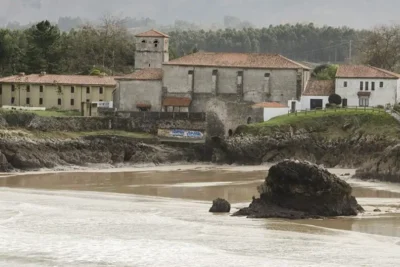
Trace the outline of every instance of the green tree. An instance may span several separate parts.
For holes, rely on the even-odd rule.
[[[317,66],[314,70],[312,74],[312,77],[318,80],[334,80],[335,78],[338,66],[337,65],[333,65],[327,64],[328,65],[323,65]]]

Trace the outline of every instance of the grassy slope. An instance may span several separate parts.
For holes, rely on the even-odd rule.
[[[267,135],[279,131],[289,131],[291,127],[295,129],[305,129],[328,138],[336,138],[345,137],[356,132],[361,132],[368,134],[400,139],[400,124],[390,115],[382,111],[378,112],[375,110],[331,110],[327,111],[322,111],[303,113],[279,116],[269,121],[261,123],[243,126],[238,129],[239,133],[255,135]]]

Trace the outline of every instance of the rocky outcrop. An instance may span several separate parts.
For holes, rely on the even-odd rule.
[[[209,211],[209,212],[216,213],[229,213],[231,208],[231,207],[230,203],[227,200],[219,198],[214,200],[212,206]]]
[[[89,137],[67,140],[55,140],[33,139],[28,137],[0,138],[0,171],[9,171],[13,169],[24,170],[35,170],[43,168],[53,168],[59,166],[66,166],[73,165],[84,166],[90,164],[108,164],[127,163],[131,164],[144,163],[152,163],[157,164],[177,162],[193,162],[205,160],[204,145],[190,145],[178,147],[160,144],[155,140],[151,139],[147,140],[143,140],[126,137],[116,136],[93,136]]]
[[[390,146],[381,153],[375,160],[365,163],[362,167],[358,169],[355,176],[358,178],[366,180],[377,180],[389,182],[400,182],[400,144],[396,144],[398,145]]]
[[[264,183],[259,187],[260,197],[252,202],[249,207],[240,210],[234,215],[241,216],[247,216],[257,218],[269,218],[273,217],[293,219],[356,215],[363,210],[352,195],[352,189],[350,185],[325,169],[311,163],[287,160],[285,160],[271,167],[269,171]]]

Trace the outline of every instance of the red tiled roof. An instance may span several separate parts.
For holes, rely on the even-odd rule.
[[[167,106],[182,107],[186,107],[190,106],[192,100],[190,98],[184,97],[165,97],[163,101],[163,106]]]
[[[256,108],[284,108],[286,107],[287,109],[287,106],[283,104],[276,102],[263,102],[255,104],[251,107]]]
[[[139,37],[162,37],[169,38],[169,36],[163,33],[153,29],[150,30],[136,35],[134,36]]]
[[[333,80],[309,80],[307,84],[306,88],[303,94],[301,95],[308,96],[330,96],[330,95],[335,93],[335,81]]]
[[[237,67],[248,68],[281,69],[309,69],[308,67],[277,54],[267,54],[245,53],[225,53],[203,52],[198,52],[164,63],[164,65],[198,66],[221,67]]]
[[[358,92],[357,95],[360,96],[370,96],[371,94],[371,92]]]
[[[151,104],[147,103],[137,103],[136,106],[138,108],[151,108]]]
[[[394,79],[398,79],[400,76],[399,74],[382,69],[370,66],[362,65],[340,65],[337,70],[336,77],[339,78],[371,78]]]
[[[162,80],[163,74],[163,73],[162,69],[158,68],[148,68],[150,69],[145,69],[139,70],[125,76],[123,76],[115,79],[118,80]]]
[[[17,75],[6,77],[0,78],[0,83],[6,83],[29,84],[51,84],[74,85],[78,85],[101,86],[115,86],[116,84],[115,78],[118,77],[110,76],[100,76],[78,75],[61,75],[47,74],[43,75],[37,74],[33,74],[29,75]]]

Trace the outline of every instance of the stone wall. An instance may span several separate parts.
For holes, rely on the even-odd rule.
[[[125,81],[121,80],[119,83],[119,87],[117,91],[119,101],[115,107],[119,110],[124,111],[136,111],[138,110],[136,105],[144,103],[151,105],[151,111],[161,111],[162,95],[161,89],[162,85],[162,81],[147,81],[135,80]]]
[[[142,116],[124,117],[41,117],[31,113],[13,112],[9,112],[0,114],[0,127],[8,127],[25,128],[30,130],[49,131],[70,131],[74,132],[83,131],[110,130],[108,129],[136,132],[145,132],[155,134],[159,128],[167,129],[205,130],[206,126],[205,118],[200,116],[194,116],[190,118],[186,117],[175,117],[161,118],[155,115],[146,117]]]

